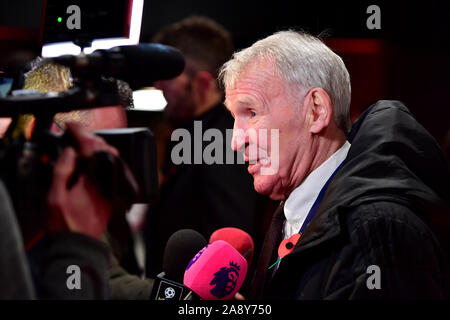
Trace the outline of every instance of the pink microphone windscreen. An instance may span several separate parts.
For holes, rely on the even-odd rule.
[[[231,227],[227,227],[216,230],[210,237],[209,243],[213,243],[214,241],[221,240],[225,241],[235,248],[239,253],[244,256],[247,261],[248,265],[251,265],[252,260],[254,251],[254,243],[252,237],[246,232],[238,228]]]
[[[184,285],[193,291],[203,299],[208,300],[231,300],[241,287],[245,279],[248,267],[246,259],[234,248],[225,241],[219,240],[206,246],[195,255],[188,265],[184,275]]]

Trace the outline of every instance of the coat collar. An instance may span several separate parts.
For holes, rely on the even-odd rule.
[[[342,232],[341,216],[350,210],[365,202],[384,201],[394,202],[414,207],[416,212],[428,212],[430,204],[441,204],[443,195],[449,191],[449,182],[448,167],[436,142],[426,130],[418,124],[407,108],[401,102],[384,100],[376,103],[368,108],[353,125],[348,137],[351,144],[350,149],[342,167],[331,181],[327,191],[314,217],[298,242],[292,253],[288,257],[317,246],[334,238]]]

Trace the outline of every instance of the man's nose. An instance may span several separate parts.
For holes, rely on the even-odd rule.
[[[239,152],[244,152],[246,144],[248,144],[248,137],[244,129],[238,125],[238,123],[235,119],[233,130],[233,135],[231,143],[231,147],[234,151]]]

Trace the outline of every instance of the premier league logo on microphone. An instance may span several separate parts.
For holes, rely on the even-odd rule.
[[[215,287],[210,291],[212,295],[220,299],[226,296],[231,293],[235,289],[238,279],[239,279],[240,267],[238,264],[231,261],[228,266],[222,267],[218,272],[214,273],[214,277],[210,284],[211,285],[215,285]]]
[[[198,253],[192,260],[190,265],[186,270],[184,276],[184,285],[190,289],[203,299],[208,300],[221,300],[232,299],[234,295],[241,287],[245,279],[248,267],[246,259],[234,248],[229,244],[222,240],[217,240],[212,243],[206,248]]]

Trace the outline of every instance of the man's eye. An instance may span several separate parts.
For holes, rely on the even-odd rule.
[[[255,112],[251,110],[248,112],[250,113],[250,117],[255,117],[256,116],[256,112]]]

